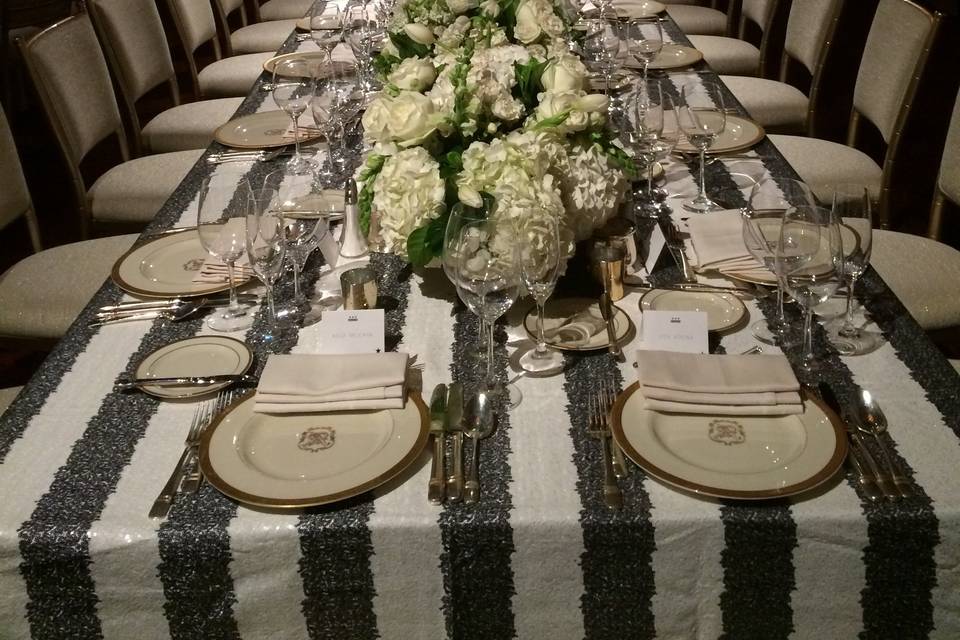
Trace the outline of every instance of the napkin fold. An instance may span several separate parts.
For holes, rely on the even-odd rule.
[[[724,210],[701,216],[691,217],[688,221],[689,238],[687,255],[697,268],[703,270],[714,270],[724,273],[747,273],[756,272],[763,276],[770,277],[770,272],[763,264],[751,255],[744,244],[742,213],[738,210]]]
[[[547,341],[555,343],[560,342],[578,346],[588,343],[591,338],[605,329],[605,324],[598,307],[591,306],[571,317],[559,326],[544,330],[544,337]]]
[[[263,370],[255,396],[254,411],[264,413],[315,413],[335,411],[391,409],[403,408],[405,399],[405,380],[408,358],[407,354],[392,352],[381,354],[351,354],[341,355],[291,354],[270,356]]]
[[[219,238],[214,240],[211,246],[215,249],[219,249],[218,253],[223,253],[234,250],[238,242],[242,247],[245,242],[246,226],[245,218],[235,217],[227,220]],[[227,264],[219,258],[209,254],[191,281],[195,283],[212,284],[227,283],[229,273]],[[248,256],[244,250],[234,264],[235,280],[240,281],[252,278],[254,274],[249,264]]]
[[[803,406],[799,391],[799,384],[786,358],[781,355],[710,355],[648,350],[637,351],[637,370],[646,408],[658,411],[715,415],[787,415],[803,413]]]

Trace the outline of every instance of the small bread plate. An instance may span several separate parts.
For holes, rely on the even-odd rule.
[[[590,298],[560,298],[547,300],[544,313],[544,330],[546,343],[551,347],[562,351],[581,352],[605,349],[610,346],[605,323],[601,315],[598,301]],[[614,330],[617,344],[624,344],[632,338],[635,330],[632,322],[626,312],[615,305]],[[537,314],[535,305],[524,317],[524,328],[533,340],[537,340]]]
[[[225,281],[221,283],[196,283],[194,279],[209,254],[202,246],[196,228],[186,228],[161,234],[154,239],[127,252],[114,265],[111,275],[114,282],[124,291],[138,296],[151,298],[184,297],[196,297],[229,290],[229,284]],[[238,279],[238,285],[247,282],[248,278]]]
[[[293,59],[303,59],[312,62],[320,63],[329,57],[324,51],[309,51],[307,52],[296,52],[278,55],[267,60],[263,63],[263,69],[267,74],[272,76],[278,62],[282,60]],[[356,67],[348,62],[335,60],[331,62],[340,71],[348,74],[352,74],[356,72]],[[315,65],[312,65],[310,70],[311,74],[320,71]],[[308,77],[305,72],[304,77]]]
[[[846,432],[836,415],[809,394],[803,393],[804,414],[784,416],[716,416],[657,412],[646,409],[639,383],[634,383],[620,394],[612,410],[611,429],[614,439],[629,457],[648,473],[667,485],[701,496],[746,500],[775,499],[807,492],[832,478],[843,464],[847,450]]]
[[[723,332],[732,330],[742,325],[748,317],[747,309],[739,298],[731,293],[692,290],[652,289],[643,294],[639,303],[641,311],[698,311],[707,313],[708,331]]]
[[[751,120],[739,116],[727,115],[724,131],[720,133],[706,152],[709,155],[719,155],[748,149],[761,141],[766,135],[762,126]],[[686,139],[681,139],[675,147],[675,152],[686,153],[698,153],[697,149]]]
[[[252,395],[233,404],[205,430],[200,447],[201,469],[211,484],[225,495],[245,504],[276,509],[301,508],[332,503],[364,493],[392,479],[411,464],[425,446],[429,432],[428,412],[418,393],[410,391],[404,409],[298,414],[269,414],[253,412],[254,400]]]
[[[290,118],[284,111],[276,110],[257,113],[234,119],[219,127],[214,133],[215,140],[225,146],[241,149],[266,149],[286,146],[294,143],[293,135],[285,135],[292,123]],[[309,142],[323,137],[314,127],[300,126],[300,143]]]
[[[241,375],[247,372],[253,361],[253,353],[246,344],[231,337],[209,335],[192,337],[166,345],[147,355],[136,368],[135,378],[193,377],[230,374]],[[142,385],[141,390],[156,397],[167,399],[192,398],[209,394],[229,386],[229,382],[208,385],[160,386]]]

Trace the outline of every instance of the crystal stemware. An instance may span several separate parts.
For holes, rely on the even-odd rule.
[[[486,221],[486,213],[481,209],[473,208],[458,202],[451,209],[445,230],[444,243],[441,256],[441,260],[444,271],[451,283],[457,285],[457,268],[459,257],[459,244],[462,229],[469,224],[480,224]],[[478,360],[485,357],[486,353],[483,343],[479,343],[472,347],[468,347],[465,351],[466,356]],[[481,340],[485,340],[487,332],[487,325],[482,315],[479,315]],[[461,288],[457,286],[458,296],[466,304]]]
[[[704,213],[722,208],[708,197],[706,191],[705,160],[706,152],[713,144],[715,140],[725,129],[726,118],[721,89],[715,83],[703,82],[703,88],[699,90],[692,85],[684,85],[681,90],[677,114],[681,130],[688,140],[699,152],[699,191],[696,198],[682,202],[684,209],[696,213]],[[717,96],[715,100],[710,96]]]
[[[779,272],[783,274],[783,280],[787,290],[804,310],[802,358],[802,369],[809,373],[817,369],[818,365],[813,353],[813,310],[815,306],[824,302],[836,291],[842,278],[843,256],[839,227],[831,210],[820,207],[795,206],[784,213],[776,259]]]
[[[265,286],[269,316],[271,326],[278,321],[274,297],[274,287],[281,273],[285,257],[285,246],[283,233],[284,221],[282,214],[279,210],[278,193],[276,189],[271,187],[251,191],[246,222],[246,250],[250,266],[254,274]]]
[[[231,332],[246,329],[252,325],[253,319],[248,306],[241,305],[238,300],[236,290],[235,266],[237,261],[245,252],[246,236],[245,214],[250,195],[250,185],[245,179],[240,182],[239,187],[226,183],[214,184],[211,178],[205,178],[200,186],[197,216],[197,231],[202,246],[209,255],[225,263],[227,268],[230,296],[229,306],[207,319],[208,326],[217,331]],[[240,215],[233,215],[227,209],[238,188],[244,208]]]
[[[629,51],[642,65],[642,79],[641,86],[646,85],[648,78],[648,70],[650,63],[656,59],[663,47],[663,33],[661,21],[659,17],[654,16],[630,19],[627,23],[626,28],[627,39],[629,43]]]
[[[608,99],[608,115],[612,120],[617,111],[610,94],[610,83],[614,75],[621,65],[621,59],[620,55],[622,46],[621,31],[620,23],[615,16],[605,17],[601,11],[601,16],[587,21],[587,28],[583,43],[583,61],[592,72],[602,74],[604,79],[604,92]]]
[[[344,154],[337,149],[337,142],[342,143],[344,135],[344,118],[350,110],[351,101],[355,103],[360,101],[355,95],[356,76],[350,73],[350,68],[344,63],[327,60],[318,66],[314,97],[311,101],[311,111],[314,122],[327,141],[327,152],[326,161],[317,172],[317,178],[323,184],[329,186],[336,182],[340,172],[339,166]]]
[[[660,208],[655,200],[653,192],[654,171],[664,143],[661,142],[664,126],[664,108],[659,83],[648,85],[641,85],[635,95],[633,106],[636,137],[635,155],[644,162],[646,173],[646,182],[645,191],[635,212],[641,217],[656,218],[660,213]]]
[[[364,95],[372,95],[377,89],[372,67],[372,56],[374,42],[378,36],[378,25],[371,15],[366,2],[355,2],[351,0],[345,9],[343,21],[343,29],[344,39],[350,47],[357,62],[357,69],[359,77],[359,86]]]
[[[521,230],[520,245],[520,261],[521,273],[524,285],[535,301],[537,310],[537,346],[522,355],[519,362],[522,369],[529,372],[542,375],[562,371],[564,360],[560,353],[547,347],[544,335],[544,305],[553,292],[558,278],[560,261],[560,244],[559,225],[553,220],[538,221],[528,224]]]
[[[273,78],[273,98],[277,105],[291,117],[293,129],[295,148],[295,154],[287,164],[288,171],[293,174],[303,174],[314,171],[317,162],[301,155],[300,144],[301,139],[299,118],[307,109],[314,92],[314,76],[313,61],[301,58],[286,58],[278,61],[274,69]]]
[[[310,20],[310,37],[320,50],[326,53],[328,59],[333,50],[342,39],[342,15],[339,7],[336,3],[319,0],[311,7]]]

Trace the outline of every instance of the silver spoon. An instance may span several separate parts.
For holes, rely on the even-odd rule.
[[[493,412],[489,396],[486,391],[480,390],[471,398],[467,410],[467,417],[464,423],[464,434],[473,440],[472,461],[464,487],[464,502],[472,504],[478,502],[480,489],[478,471],[479,465],[479,441],[491,435],[494,428]]]
[[[902,497],[907,498],[915,495],[909,479],[903,475],[899,466],[894,461],[884,441],[883,436],[887,429],[887,420],[879,405],[868,390],[861,390],[857,397],[857,426],[862,432],[873,435],[877,441],[887,467],[891,473],[894,485]]]
[[[107,312],[98,314],[96,322],[89,324],[90,327],[99,326],[111,323],[152,319],[161,317],[174,322],[183,320],[192,315],[202,308],[202,301],[183,301],[177,305],[164,309],[127,312]]]

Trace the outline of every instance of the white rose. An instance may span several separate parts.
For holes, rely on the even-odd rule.
[[[565,91],[581,91],[585,85],[587,69],[577,57],[567,54],[563,54],[558,58],[550,61],[542,75],[541,81],[545,90],[554,92]]]
[[[486,0],[480,5],[481,9],[481,12],[485,15],[492,18],[496,18],[499,14],[500,10],[499,4],[497,0]]]
[[[414,57],[405,59],[400,63],[388,77],[388,81],[400,89],[419,92],[431,86],[436,78],[436,73],[432,62]]]
[[[447,6],[454,15],[460,15],[478,6],[478,0],[446,0]]]
[[[529,1],[522,1],[516,12],[516,25],[514,29],[514,36],[521,42],[525,44],[533,43],[541,34],[541,28],[535,11],[532,5]]]
[[[483,206],[483,202],[481,194],[475,189],[466,185],[461,185],[458,189],[458,200],[469,207],[480,208]]]
[[[599,123],[601,119],[599,114],[606,110],[607,98],[599,94],[582,94],[582,92],[566,91],[564,92],[548,92],[540,94],[540,103],[537,108],[535,115],[538,122],[565,113],[569,114],[562,124],[557,125],[557,130],[561,133],[583,130],[590,125]]]
[[[435,37],[432,31],[427,27],[423,25],[413,23],[409,23],[403,26],[405,32],[413,41],[423,45],[430,45],[434,43]]]
[[[441,117],[436,114],[433,102],[425,95],[411,91],[402,91],[397,97],[382,97],[374,101],[367,110],[362,118],[365,134],[369,140],[377,142],[397,142],[400,147],[408,147],[420,144],[435,131]]]

